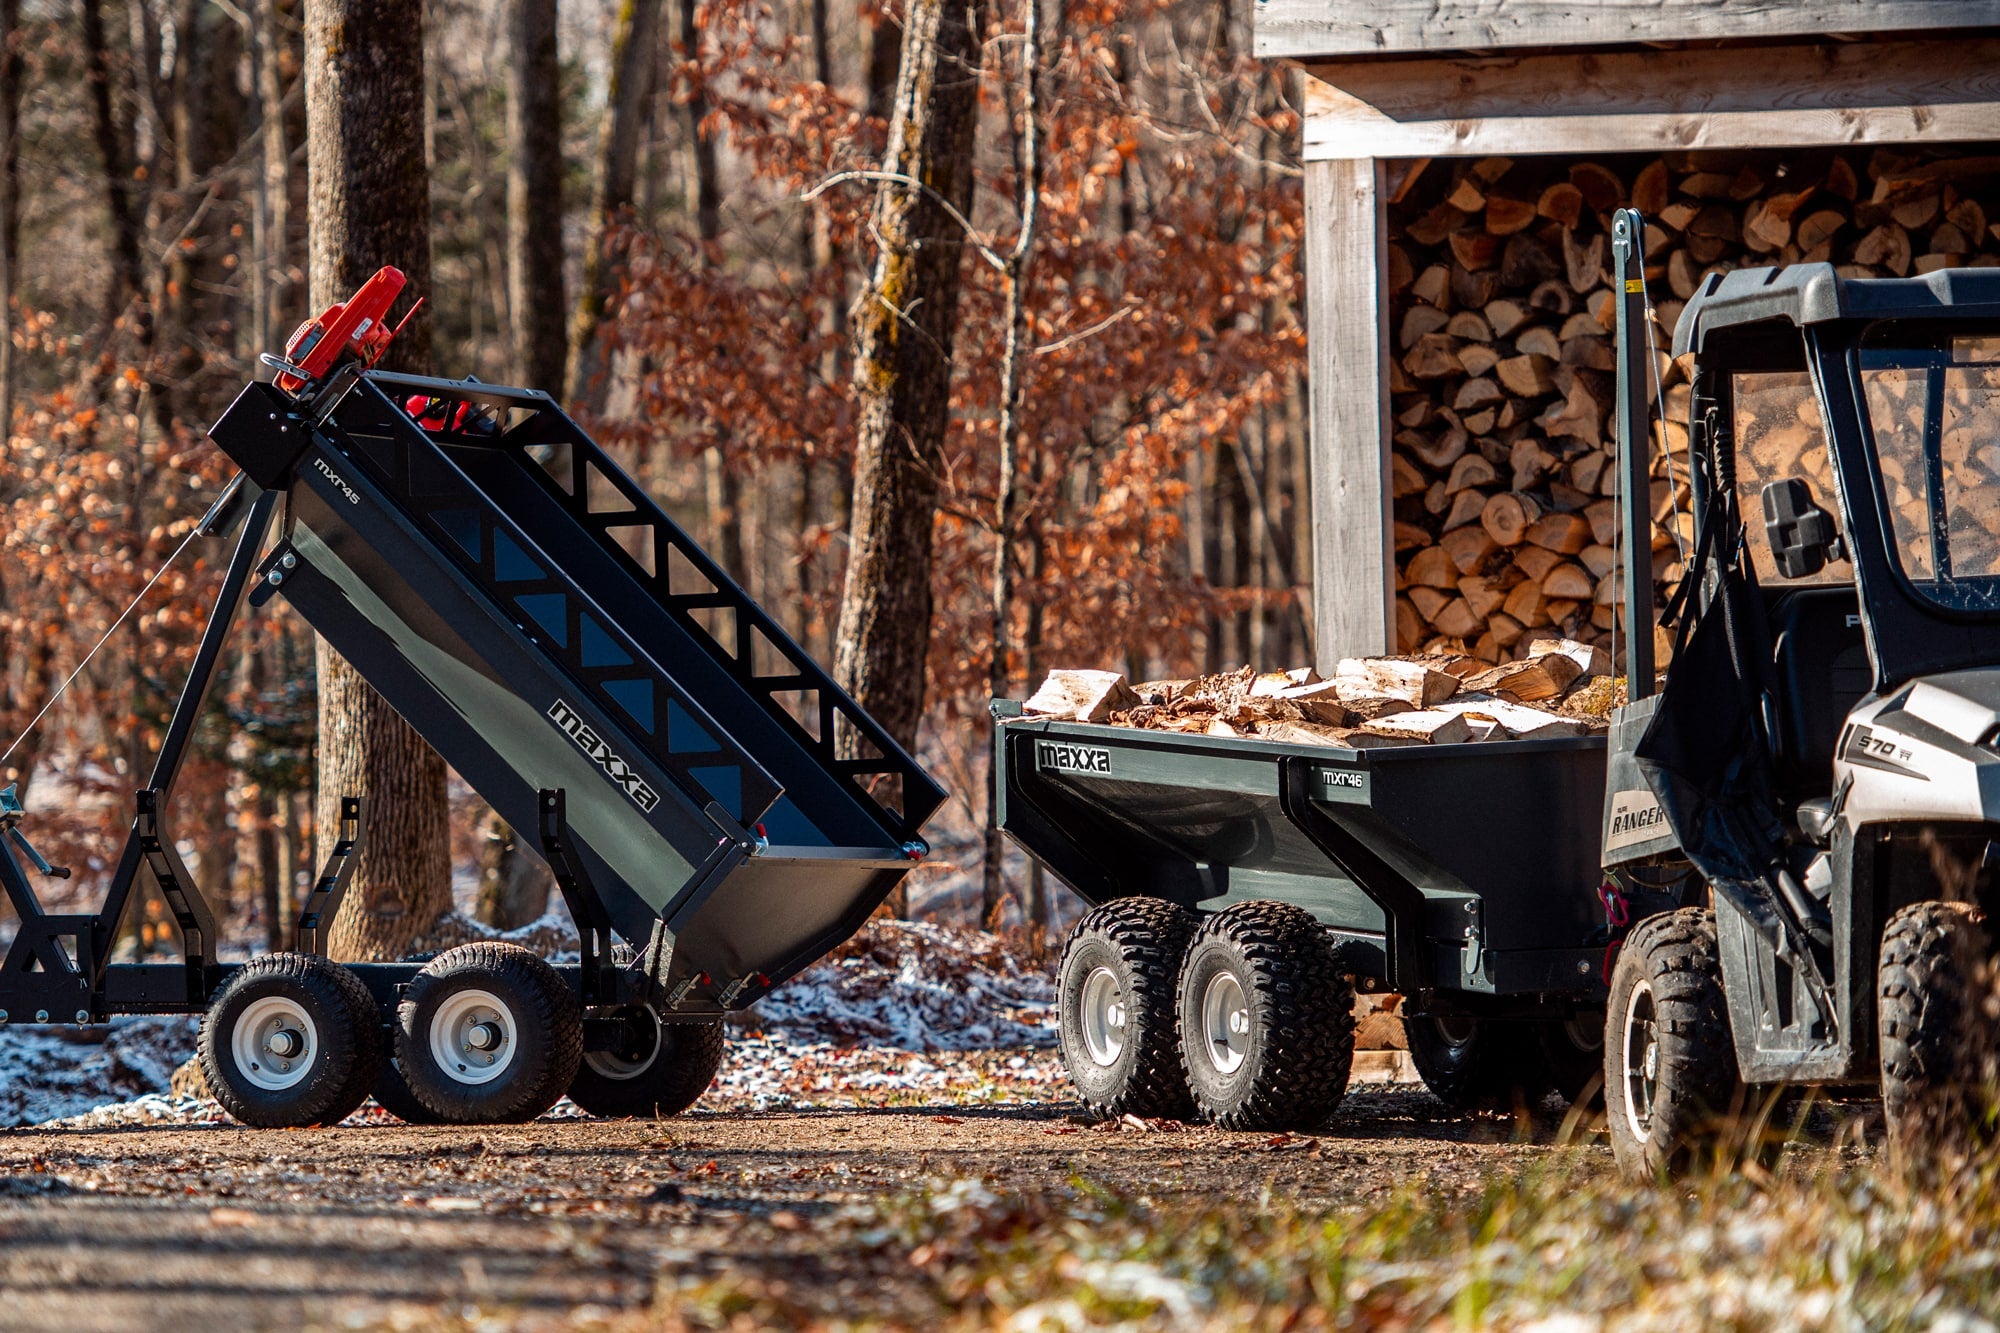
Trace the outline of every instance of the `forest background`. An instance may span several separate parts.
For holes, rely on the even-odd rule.
[[[203,431],[309,309],[308,71],[312,4],[340,11],[378,49],[421,51],[422,151],[430,215],[428,266],[429,370],[554,391],[736,578],[920,755],[953,794],[930,831],[938,850],[900,910],[1047,923],[1055,889],[987,831],[988,698],[1018,692],[1050,665],[1118,668],[1136,680],[1310,660],[1296,115],[1284,71],[1249,59],[1246,0],[827,0],[0,0],[0,423],[0,682],[0,781],[18,784],[43,849],[78,872],[48,896],[51,911],[94,907],[218,585],[225,543],[195,539],[37,727],[24,727],[188,535],[230,471]],[[275,599],[238,628],[168,822],[241,948],[276,947],[314,868],[315,739],[321,728],[312,632]],[[460,782],[450,783],[450,886],[388,867],[397,948],[534,921],[549,903],[546,871]],[[882,299],[898,244],[933,261],[917,301]],[[170,919],[149,893],[123,948],[173,949]],[[877,392],[897,328],[907,330],[901,395]]]

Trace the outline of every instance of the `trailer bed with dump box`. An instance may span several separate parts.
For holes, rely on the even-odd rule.
[[[1161,898],[1204,913],[1259,899],[1292,904],[1311,914],[1338,942],[1342,965],[1364,989],[1398,990],[1420,1006],[1498,1015],[1592,1000],[1601,993],[1605,941],[1598,828],[1578,811],[1595,812],[1604,802],[1605,740],[1594,736],[1352,750],[1039,719],[1003,702],[996,705],[999,819],[1007,833],[1093,905],[1131,896]]]
[[[850,936],[928,851],[920,833],[944,792],[545,392],[374,371],[402,275],[386,270],[294,337],[275,383],[251,382],[209,433],[242,472],[200,524],[209,536],[237,532],[233,556],[105,897],[94,913],[47,912],[28,874],[67,877],[35,852],[12,788],[0,793],[0,884],[21,922],[0,966],[0,1023],[85,1023],[133,1012],[203,1012],[201,1061],[211,1089],[237,1119],[265,1127],[337,1122],[371,1093],[403,1118],[477,1123],[532,1118],[564,1095],[599,1114],[673,1114],[702,1094],[722,1058],[721,1016],[750,1005]],[[169,829],[172,790],[240,607],[281,595],[547,862],[580,933],[580,959],[560,969],[518,947],[486,940],[411,959],[344,966],[326,958],[327,939],[367,841],[366,794],[341,794],[339,835],[293,926],[293,948],[237,963],[220,959],[217,920]],[[180,930],[181,958],[168,964],[112,961],[141,877],[156,883]]]

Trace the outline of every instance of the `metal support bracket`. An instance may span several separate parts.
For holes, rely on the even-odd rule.
[[[616,1003],[620,994],[618,970],[612,956],[613,935],[609,915],[570,839],[566,818],[566,796],[563,788],[539,791],[540,835],[541,849],[578,929],[580,945],[580,994],[585,1007]]]
[[[1624,208],[1614,214],[1612,239],[1618,367],[1615,413],[1620,530],[1623,541],[1625,606],[1622,612],[1629,699],[1636,702],[1655,692],[1654,595],[1651,556],[1651,359],[1644,270],[1645,220],[1636,209]]]
[[[363,840],[363,799],[349,794],[341,799],[339,835],[313,888],[301,905],[295,928],[294,948],[303,954],[323,954],[326,947],[326,935],[337,913],[356,868]]]
[[[189,1003],[203,1005],[211,988],[211,972],[215,966],[219,932],[213,911],[171,838],[163,833],[160,822],[160,791],[149,787],[135,793],[137,811],[132,834],[143,864],[150,869],[181,934]]]

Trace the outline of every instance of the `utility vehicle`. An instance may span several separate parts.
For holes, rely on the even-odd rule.
[[[1354,989],[1401,991],[1412,1059],[1435,1093],[1456,1106],[1586,1095],[1601,1083],[1613,1149],[1627,1171],[1643,1175],[1688,1160],[1721,1131],[1748,1084],[1881,1084],[1893,1134],[1913,1144],[1964,1126],[1989,1069],[1976,989],[2000,834],[2000,270],[1945,270],[1910,279],[1846,278],[1824,263],[1711,275],[1683,310],[1673,345],[1692,373],[1686,456],[1695,536],[1679,591],[1665,608],[1677,649],[1657,678],[1653,658],[1651,357],[1644,332],[1643,219],[1626,209],[1613,220],[1618,287],[1620,532],[1624,660],[1630,693],[1606,736],[1356,751],[1040,720],[996,703],[997,792],[1008,833],[1093,905],[1068,942],[1059,979],[1063,1054],[1084,1103],[1099,1114],[1198,1115],[1228,1126],[1294,1129],[1324,1121],[1350,1074]]]

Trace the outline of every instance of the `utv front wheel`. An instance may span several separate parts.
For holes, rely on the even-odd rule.
[[[1891,1146],[1911,1161],[1922,1161],[1944,1152],[1973,1147],[1979,1139],[1990,1136],[1986,1061],[1982,1060],[1980,1036],[1986,1027],[1980,1002],[1986,944],[1982,913],[1965,903],[1927,901],[1909,905],[1892,916],[1884,932],[1879,964],[1878,1009],[1882,1093]]]
[[[1186,1120],[1193,1110],[1181,1068],[1175,1024],[1175,988],[1180,965],[1197,925],[1192,911],[1165,900],[1138,897],[1110,900],[1079,921],[1065,947],[1057,978],[1061,1053],[1086,1113],[1103,1119],[1131,1114]]]
[[[1648,918],[1632,931],[1621,948],[1611,982],[1604,1043],[1606,1119],[1616,1162],[1626,1177],[1640,1181],[1689,1166],[1721,1138],[1740,1087],[1724,996],[1713,912],[1689,908]]]

